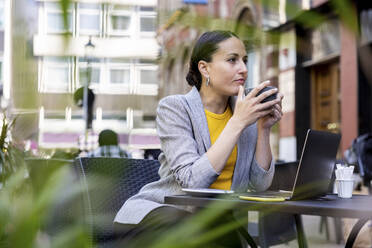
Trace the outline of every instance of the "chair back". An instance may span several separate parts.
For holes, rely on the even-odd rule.
[[[368,133],[358,137],[358,164],[360,168],[361,174],[363,178],[364,183],[369,189],[371,194],[372,168],[372,133]]]
[[[145,185],[159,179],[158,170],[160,165],[157,160],[134,159],[122,158],[106,158],[108,157],[90,158],[79,158],[75,160],[75,169],[79,177],[84,190],[83,198],[84,212],[86,213],[87,221],[91,227],[92,237],[97,243],[102,243],[114,239],[113,224],[113,220],[116,214],[127,199],[134,195]]]

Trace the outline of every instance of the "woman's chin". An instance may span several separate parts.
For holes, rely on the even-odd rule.
[[[236,88],[233,93],[233,96],[237,96],[239,93],[239,87],[236,87]]]

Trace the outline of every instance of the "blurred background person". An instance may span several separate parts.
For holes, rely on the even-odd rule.
[[[111,130],[107,129],[106,129],[102,131],[101,131],[98,139],[99,147],[87,153],[86,157],[116,157],[129,158],[130,154],[126,151],[121,148],[120,147],[118,143],[118,137],[117,133]]]

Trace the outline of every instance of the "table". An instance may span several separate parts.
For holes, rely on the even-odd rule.
[[[224,206],[231,207],[233,202],[234,209],[238,208],[242,210],[257,211],[276,211],[286,213],[323,216],[337,217],[352,218],[359,219],[352,229],[345,245],[346,248],[351,248],[359,232],[365,223],[372,218],[372,196],[366,195],[353,195],[353,197],[349,199],[343,199],[336,196],[338,195],[330,195],[317,199],[277,202],[262,202],[241,200],[235,195],[228,197],[219,198],[213,197],[198,197],[187,195],[178,195],[174,196],[165,196],[165,204],[184,205],[199,207],[207,207],[212,205],[210,203],[222,203],[220,204],[213,204],[212,206],[224,208]],[[303,231],[298,224],[297,226],[299,246],[304,247],[308,246],[303,238]]]

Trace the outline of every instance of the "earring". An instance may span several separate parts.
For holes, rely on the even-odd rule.
[[[206,85],[207,86],[209,86],[210,80],[209,76],[208,78],[207,76]]]

